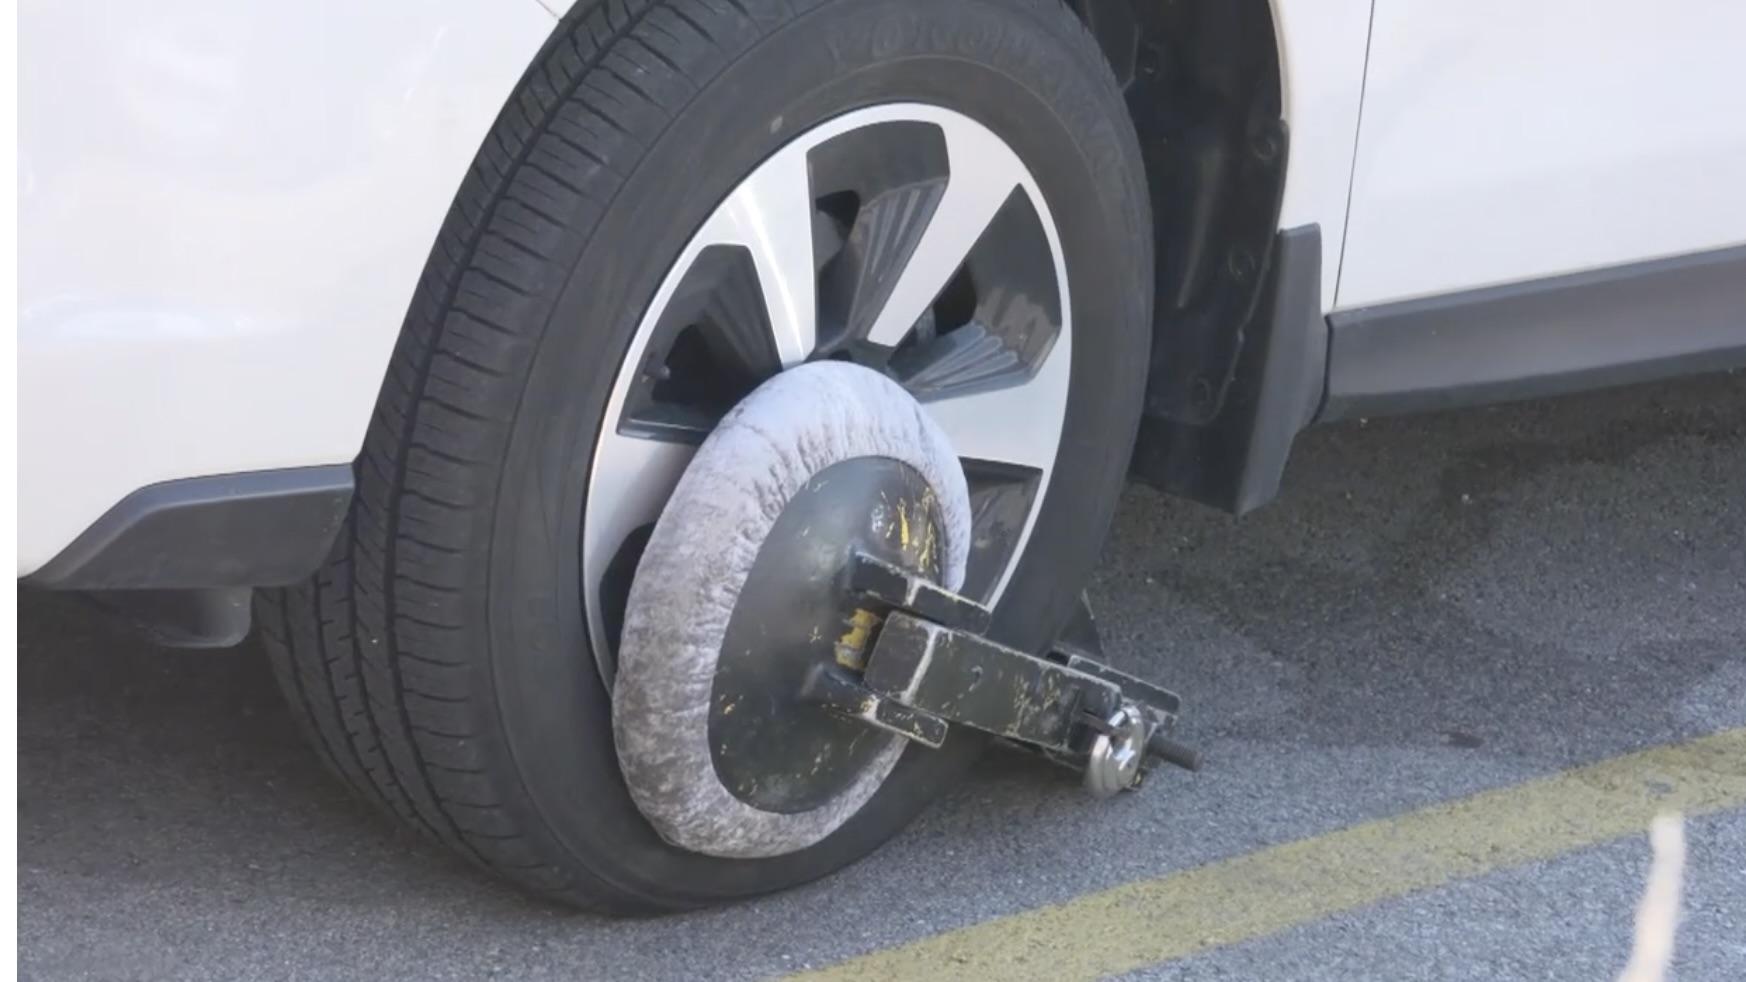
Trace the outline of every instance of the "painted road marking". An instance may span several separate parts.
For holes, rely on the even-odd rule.
[[[1657,811],[1680,811],[1694,816],[1746,806],[1746,727],[1676,744],[1661,746],[1416,811],[1078,897],[1065,903],[999,918],[874,953],[796,977],[833,982],[951,978],[983,980],[1093,980],[1264,936],[1363,906],[1646,832]]]

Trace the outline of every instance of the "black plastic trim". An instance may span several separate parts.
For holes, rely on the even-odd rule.
[[[1317,421],[1442,409],[1538,397],[1746,365],[1746,245],[1712,251],[1331,314],[1326,400]]]
[[[252,589],[248,587],[161,590],[143,589],[82,591],[79,595],[91,602],[99,611],[160,646],[187,649],[228,648],[240,643],[248,634],[252,625]]]
[[[1322,315],[1320,291],[1322,247],[1319,226],[1312,224],[1279,232],[1271,249],[1272,259],[1258,305],[1238,335],[1239,354],[1219,413],[1204,424],[1151,415],[1143,418],[1133,466],[1135,475],[1160,489],[1241,515],[1266,503],[1276,496],[1295,435],[1312,420],[1321,402],[1327,347],[1327,327]]]
[[[318,569],[345,520],[354,488],[351,465],[330,465],[185,479],[148,486],[127,496],[25,582],[46,588],[93,590],[138,589],[181,589],[285,585],[302,579]]]

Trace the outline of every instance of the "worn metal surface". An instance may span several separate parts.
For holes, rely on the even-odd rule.
[[[853,556],[871,551],[914,567],[921,576],[939,577],[942,531],[935,493],[915,469],[886,457],[859,457],[827,466],[805,483],[783,507],[740,590],[717,656],[708,719],[709,743],[716,776],[738,799],[764,810],[791,813],[822,807],[850,788],[890,745],[887,735],[819,707],[802,693],[807,681],[820,669],[859,662],[853,639],[868,632],[863,600],[842,588],[844,568]]]
[[[807,681],[805,697],[838,715],[937,748],[948,724],[967,727],[1020,743],[1055,762],[1083,772],[1086,789],[1101,798],[1138,785],[1149,756],[1193,770],[1198,768],[1198,754],[1170,739],[1181,704],[1177,694],[1107,666],[1087,598],[1083,597],[1059,644],[1040,656],[1004,646],[981,635],[990,619],[989,610],[867,551],[860,551],[849,568],[848,587],[878,611],[870,615],[871,651],[848,667],[861,668],[860,677],[815,671]]]
[[[864,682],[873,691],[902,700],[908,706],[955,720],[974,721],[975,727],[999,736],[1062,750],[1069,749],[1068,739],[1083,697],[1093,692],[1104,699],[1119,700],[1119,690],[1092,677],[968,634],[954,632],[903,613],[888,614],[870,658]]]

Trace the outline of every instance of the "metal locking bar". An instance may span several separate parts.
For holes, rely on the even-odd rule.
[[[820,667],[807,681],[805,695],[833,711],[935,748],[942,743],[949,724],[962,725],[1018,742],[1085,771],[1087,789],[1102,795],[1136,785],[1151,758],[1197,768],[1198,756],[1169,738],[1181,703],[1175,693],[1113,669],[1073,646],[1044,659],[985,638],[992,614],[987,608],[877,558],[858,553],[848,570],[847,587],[885,611],[859,678],[839,666]]]

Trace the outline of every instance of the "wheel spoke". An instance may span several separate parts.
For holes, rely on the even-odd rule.
[[[924,406],[946,433],[958,454],[965,458],[1028,468],[1047,473],[1056,457],[1064,416],[1071,357],[1069,336],[1063,335],[1050,351],[1034,376],[1019,384],[928,401]]]
[[[592,606],[602,603],[598,594],[609,565],[632,533],[656,520],[696,449],[693,445],[608,432],[602,435],[597,449],[585,512],[583,543],[583,573]],[[611,644],[601,620],[590,618],[593,646],[603,666],[609,663]]]
[[[868,340],[888,347],[899,343],[931,305],[974,246],[1025,172],[1016,155],[994,134],[978,126],[959,124],[945,127],[950,170],[945,191],[926,230],[869,331]]]
[[[731,241],[751,249],[755,261],[778,355],[784,369],[802,362],[817,344],[816,275],[813,246],[813,206],[805,153],[790,147],[768,160],[730,195],[718,212],[715,231],[720,241]]]

